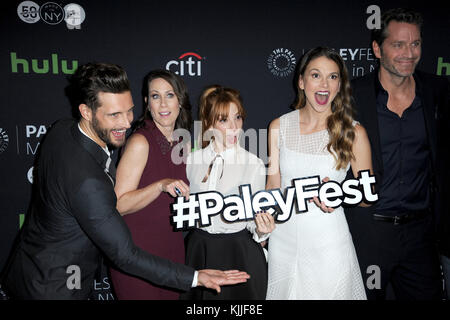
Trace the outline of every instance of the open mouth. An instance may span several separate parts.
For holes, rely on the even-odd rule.
[[[321,105],[325,105],[328,102],[329,98],[329,92],[327,91],[320,91],[315,93],[315,99],[317,103]]]
[[[123,129],[119,130],[112,130],[111,132],[116,139],[120,139],[124,137],[126,132],[126,129]]]
[[[159,115],[162,117],[166,117],[170,115],[172,113],[168,111],[169,112],[159,112]]]
[[[233,135],[234,136],[227,136],[227,143],[230,145],[236,144],[238,140],[237,136]]]

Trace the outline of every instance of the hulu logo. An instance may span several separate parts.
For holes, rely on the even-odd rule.
[[[438,58],[437,69],[437,75],[442,75],[443,71],[444,68],[445,70],[445,75],[450,75],[450,63],[444,63],[443,58],[441,57]]]
[[[54,74],[59,74],[59,70],[65,74],[73,74],[78,66],[78,61],[74,59],[71,63],[71,68],[69,68],[67,60],[62,59],[60,62],[56,53],[51,54],[51,59],[43,59],[41,62],[37,59],[31,59],[31,68],[32,72],[39,74],[46,74],[50,72]],[[11,69],[13,73],[19,73],[19,65],[21,68],[23,73],[30,73],[30,62],[26,59],[18,58],[16,52],[10,52],[11,62]]]

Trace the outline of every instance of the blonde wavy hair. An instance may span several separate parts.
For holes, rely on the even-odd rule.
[[[300,77],[303,77],[309,63],[313,60],[320,57],[325,57],[335,62],[339,68],[340,88],[331,105],[332,113],[327,119],[327,129],[330,137],[330,141],[327,145],[327,150],[334,156],[336,163],[336,170],[344,169],[354,157],[352,150],[353,143],[355,139],[355,129],[353,125],[354,115],[354,111],[352,102],[351,87],[346,67],[344,62],[338,53],[332,49],[324,47],[317,47],[304,54],[297,68],[295,79],[295,84],[297,91],[296,99],[292,105],[293,109],[300,109],[306,106],[306,97],[304,90],[300,89],[298,84]]]

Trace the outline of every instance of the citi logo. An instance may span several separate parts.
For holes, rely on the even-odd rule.
[[[50,72],[54,74],[59,74],[60,71],[65,74],[73,74],[78,66],[78,61],[74,59],[71,63],[71,67],[68,66],[68,61],[63,59],[60,61],[57,53],[52,53],[50,59],[43,59],[41,62],[37,59],[31,59],[31,63],[26,59],[22,58],[18,58],[16,52],[10,52],[11,69],[12,73],[19,73],[19,67],[21,67],[22,73],[30,73],[30,63],[32,72],[39,74],[46,74]]]
[[[166,69],[173,72],[178,75],[182,76],[186,75],[193,76],[201,76],[202,68],[202,60],[205,60],[201,56],[196,53],[192,52],[186,52],[179,57],[178,60],[172,60],[166,63]]]

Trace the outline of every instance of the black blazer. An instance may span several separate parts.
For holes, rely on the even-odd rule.
[[[195,270],[187,266],[176,264],[143,251],[134,244],[130,232],[116,208],[116,199],[112,181],[104,171],[107,155],[99,146],[80,132],[77,123],[73,120],[64,120],[56,123],[48,133],[42,145],[35,176],[35,182],[38,192],[35,196],[21,233],[18,245],[14,252],[8,265],[4,280],[7,293],[16,298],[25,299],[86,299],[90,296],[95,275],[100,265],[102,253],[117,267],[126,272],[140,277],[159,285],[186,290],[191,287]],[[68,267],[72,265],[78,266],[81,272],[81,289],[69,289],[66,282],[73,273]]]
[[[449,227],[448,219],[449,215],[449,209],[442,206],[442,200],[449,197],[448,189],[444,182],[449,177],[448,158],[449,141],[448,137],[448,118],[450,95],[449,82],[445,77],[441,77],[419,71],[415,71],[414,76],[418,93],[422,100],[428,141],[431,153],[433,182],[435,219],[440,232],[440,239],[443,247],[450,248],[450,232],[445,232]],[[378,121],[376,103],[376,81],[378,81],[378,69],[373,72],[359,78],[352,80],[352,86],[356,118],[366,130],[371,144],[373,168],[379,186],[382,180],[384,169],[382,159],[379,133],[380,127]],[[357,207],[346,210],[351,214],[369,214],[374,206],[367,208]]]

